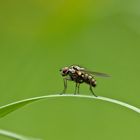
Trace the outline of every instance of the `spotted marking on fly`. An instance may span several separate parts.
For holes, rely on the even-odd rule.
[[[92,79],[92,76],[88,76],[88,79]]]
[[[79,70],[78,72],[77,72],[79,76],[82,74]]]

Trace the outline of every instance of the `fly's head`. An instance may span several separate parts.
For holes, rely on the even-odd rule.
[[[74,68],[76,67],[72,66],[69,66],[71,67],[65,67],[61,69],[60,68],[60,72],[62,76],[72,75],[78,70]]]
[[[61,69],[60,70],[60,74],[63,76],[67,76],[69,72],[69,67],[65,67]]]

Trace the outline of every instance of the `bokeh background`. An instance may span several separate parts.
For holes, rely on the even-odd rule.
[[[31,97],[52,94],[59,94],[63,88],[63,83],[61,75],[59,73],[59,68],[73,64],[78,64],[84,66],[89,69],[95,71],[104,72],[109,74],[113,77],[107,79],[103,78],[97,78],[98,83],[97,87],[94,91],[98,95],[120,100],[131,104],[140,107],[140,85],[139,87],[140,71],[140,0],[50,0],[26,0],[22,1],[14,0],[0,1],[0,105],[4,105],[15,101]],[[0,125],[1,129],[5,129],[22,134],[41,138],[45,140],[94,140],[125,140],[140,139],[140,118],[139,114],[115,104],[94,100],[61,97],[63,98],[49,99],[34,103],[16,111],[0,120]],[[87,85],[82,85],[80,91],[81,94],[89,95],[90,93]],[[75,85],[69,81],[67,92],[73,94]],[[0,139],[7,140],[6,138],[0,136]]]

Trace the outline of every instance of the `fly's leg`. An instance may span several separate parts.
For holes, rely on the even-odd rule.
[[[78,88],[78,92],[77,93],[79,94],[80,83],[78,83],[77,88]]]
[[[62,93],[59,94],[65,94],[66,93],[67,85],[67,79],[65,78],[63,79],[64,83],[64,88],[62,92]]]
[[[76,95],[78,86],[78,84],[77,82],[75,86],[75,90],[74,94]]]
[[[90,90],[95,97],[99,97],[93,92],[92,88],[92,85],[90,85]]]
[[[76,83],[75,87],[75,91],[74,94],[78,94],[77,93],[79,94],[79,91],[80,83]]]

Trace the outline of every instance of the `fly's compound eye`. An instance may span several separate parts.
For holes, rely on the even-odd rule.
[[[67,67],[60,69],[60,71],[62,76],[66,76],[68,73],[68,67]]]

